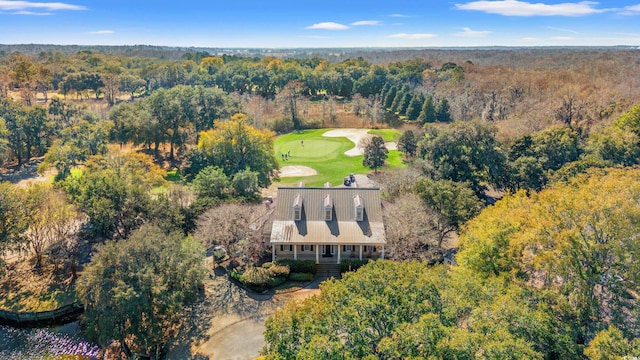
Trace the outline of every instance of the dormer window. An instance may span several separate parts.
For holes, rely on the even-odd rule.
[[[330,195],[327,194],[324,199],[324,207],[325,221],[332,221],[333,207],[333,201]]]
[[[295,197],[293,207],[294,217],[294,221],[300,221],[302,217],[302,212],[303,200],[300,194]]]
[[[354,199],[355,215],[355,220],[358,221],[363,221],[364,215],[364,203],[362,199],[358,194]]]

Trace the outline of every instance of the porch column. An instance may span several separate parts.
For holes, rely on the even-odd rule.
[[[385,260],[384,259],[384,255],[385,251],[384,245],[382,246],[381,255],[381,259]]]
[[[297,246],[299,246],[294,244],[293,247],[293,252],[294,260],[297,260]]]
[[[272,244],[272,262],[275,262],[276,255],[275,253],[275,249],[276,245],[274,244]]]
[[[359,245],[359,260],[362,261],[363,247],[363,245]]]
[[[341,254],[341,246],[339,245],[337,245],[338,249],[337,256],[337,264],[340,264]]]
[[[316,250],[316,264],[317,264],[321,263],[319,261],[319,255],[320,245],[316,244],[315,246]]]

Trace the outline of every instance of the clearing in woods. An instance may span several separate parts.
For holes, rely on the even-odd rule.
[[[358,174],[366,174],[371,170],[362,165],[362,154],[357,147],[360,139],[369,133],[369,129],[317,129],[290,133],[277,138],[274,145],[276,157],[281,167],[281,180],[279,186],[294,185],[303,180],[307,186],[323,186],[325,182],[329,182],[334,186],[340,185],[344,177],[351,173]],[[402,166],[401,155],[395,148],[395,143],[387,143],[390,150],[386,168]],[[399,134],[398,130],[385,130],[385,140],[394,139],[395,133]],[[304,172],[300,166],[309,168]],[[297,166],[293,170],[288,166]],[[312,169],[318,173],[313,175]]]

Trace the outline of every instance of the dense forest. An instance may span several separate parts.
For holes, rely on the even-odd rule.
[[[379,261],[323,285],[321,296],[282,309],[267,324],[265,356],[275,359],[344,358],[408,358],[601,359],[638,354],[638,268],[633,260],[638,246],[638,164],[640,160],[640,61],[638,49],[618,48],[535,49],[345,50],[272,52],[138,47],[77,47],[25,46],[0,47],[0,177],[12,182],[0,182],[0,277],[12,284],[16,277],[16,258],[38,271],[60,274],[86,307],[86,332],[103,347],[117,341],[125,353],[162,354],[180,322],[182,306],[193,301],[207,269],[201,266],[206,253],[221,245],[232,258],[246,264],[259,264],[266,248],[262,238],[265,214],[261,191],[278,181],[279,162],[273,151],[276,135],[307,129],[337,127],[398,128],[402,133],[397,145],[403,155],[404,167],[390,171],[372,165],[383,195],[389,261]],[[457,266],[439,265],[446,251],[458,251]],[[19,181],[37,166],[40,181]]]

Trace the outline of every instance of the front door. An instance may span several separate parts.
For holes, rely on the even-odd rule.
[[[325,249],[324,253],[324,257],[331,257],[332,255],[332,245],[325,245],[324,248]]]

